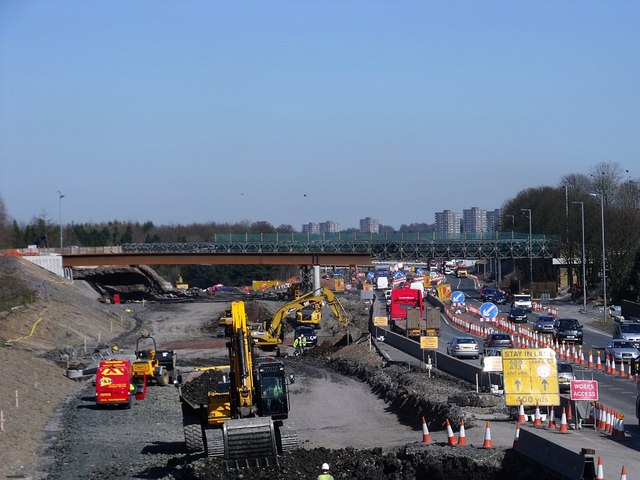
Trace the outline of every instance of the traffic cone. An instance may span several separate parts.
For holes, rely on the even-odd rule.
[[[597,473],[596,480],[604,480],[604,476],[603,469],[602,460],[600,456],[598,456],[597,469]]]
[[[457,443],[458,446],[462,446],[467,445],[466,438],[466,436],[464,424],[464,420],[461,420],[460,425],[459,435]]]
[[[625,370],[624,361],[621,360],[620,362],[620,366],[619,377],[621,377],[623,378],[627,376]]]
[[[623,415],[619,413],[614,416],[614,421],[613,430],[611,436],[611,438],[616,440],[625,439],[626,437],[624,429]]]
[[[567,422],[570,423],[573,421],[571,400],[568,402],[567,411]]]
[[[561,433],[568,433],[568,427],[565,409],[565,407],[562,407],[562,413],[559,431]]]
[[[456,446],[457,442],[452,430],[450,423],[448,419],[446,419],[446,428],[448,440],[448,444],[451,446]]]
[[[554,406],[552,405],[549,410],[549,418],[548,427],[546,427],[550,430],[555,430],[556,428],[555,419]]]
[[[609,434],[611,430],[611,412],[609,408],[607,408],[605,414],[605,425],[604,430],[606,434]]]
[[[422,431],[423,435],[422,438],[422,442],[426,444],[430,444],[434,442],[433,441],[430,435],[427,424],[424,417],[422,417]]]
[[[517,443],[519,439],[520,429],[520,422],[518,421],[516,425],[516,427],[513,444],[512,448],[516,448]]]
[[[605,417],[604,406],[599,404],[598,403],[597,420],[597,429],[600,430],[604,430],[605,428]]]
[[[490,422],[488,421],[487,420],[486,424],[484,440],[483,444],[481,448],[485,448],[488,449],[493,448],[492,443],[490,427]]]
[[[602,366],[600,352],[598,352],[596,359],[596,370],[601,371],[602,371]]]
[[[635,376],[636,375],[632,374],[632,367],[631,362],[629,362],[628,367],[628,373],[627,378],[632,381],[636,381]]]
[[[608,372],[612,375],[616,375],[617,371],[615,360],[615,358],[611,358],[611,363],[610,372]]]
[[[595,408],[596,408],[594,404],[591,404],[590,408],[589,409],[589,413],[587,421],[587,424],[596,426],[595,415]]]
[[[592,369],[594,368],[594,366],[592,350],[589,350],[588,357],[588,367]]]
[[[626,468],[623,464],[621,471],[620,480],[627,480],[626,473]]]
[[[533,427],[538,427],[542,426],[541,416],[539,406],[537,402],[535,412],[533,425],[535,426]]]
[[[579,354],[579,360],[580,366],[584,366],[586,365],[585,360],[584,351],[583,353],[582,347],[580,347]]]
[[[519,422],[521,423],[526,422],[526,417],[524,411],[524,407],[523,402],[524,401],[520,400],[519,412],[518,421]]]

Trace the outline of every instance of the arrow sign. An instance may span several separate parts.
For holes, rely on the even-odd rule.
[[[495,318],[498,314],[499,311],[497,306],[494,304],[490,302],[486,302],[481,305],[480,310],[481,316],[486,319],[488,319]]]
[[[455,291],[451,294],[450,299],[452,303],[463,303],[465,300],[465,296],[463,292],[459,291]]]
[[[374,272],[369,272],[368,271],[367,276],[369,279],[373,279],[375,276]]]

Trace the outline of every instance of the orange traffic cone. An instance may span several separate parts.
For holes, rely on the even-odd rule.
[[[552,405],[549,410],[549,418],[548,427],[546,427],[550,430],[555,430],[556,428],[554,406]]]
[[[464,420],[461,420],[460,425],[459,435],[457,443],[458,446],[462,446],[467,445],[466,438],[466,436],[464,424]]]
[[[568,402],[567,411],[567,419],[568,423],[572,422],[573,418],[572,413],[572,408],[571,401]]]
[[[488,421],[487,420],[486,424],[484,440],[483,444],[481,448],[485,448],[490,449],[488,448],[493,448],[492,443],[490,427],[490,422]]]
[[[602,371],[602,366],[600,352],[598,352],[596,359],[596,370],[601,371]]]
[[[592,350],[589,350],[588,357],[588,368],[594,368],[594,366]]]
[[[520,423],[526,422],[526,417],[525,417],[523,401],[521,399],[520,401],[518,421],[518,422],[522,422]]]
[[[562,407],[562,413],[560,425],[560,430],[559,428],[560,433],[568,433],[568,427],[565,409],[565,407]]]
[[[602,460],[600,456],[598,456],[597,469],[597,473],[596,480],[604,480],[604,476],[603,469]]]
[[[446,419],[446,428],[448,440],[448,444],[451,446],[456,446],[457,442],[452,430],[450,423],[448,419]]]
[[[422,417],[422,431],[423,435],[422,440],[423,443],[429,444],[433,443],[433,441],[431,437],[424,417]]]
[[[626,473],[626,468],[623,464],[621,471],[620,480],[627,480]]]
[[[626,377],[624,361],[621,360],[620,363],[620,367],[619,374],[618,376],[623,378]]]
[[[518,421],[516,425],[516,427],[513,444],[512,448],[516,448],[517,443],[519,439],[520,429],[520,422]]]
[[[536,406],[534,418],[534,424],[533,422],[534,427],[541,427],[542,425],[541,416],[539,406],[537,402],[536,405]]]

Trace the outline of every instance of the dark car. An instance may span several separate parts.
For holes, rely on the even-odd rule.
[[[492,302],[495,304],[504,305],[508,302],[508,297],[506,293],[500,290],[498,290],[494,293]]]
[[[523,308],[516,307],[512,307],[508,314],[508,320],[514,323],[527,323],[527,310]]]
[[[559,342],[576,343],[581,345],[583,342],[583,327],[576,318],[558,318],[554,324],[553,335],[554,340]]]
[[[489,349],[494,348],[513,348],[514,345],[512,336],[510,334],[494,332],[488,335],[485,339],[483,345],[485,354]]]
[[[485,302],[489,301],[492,302],[496,293],[498,292],[498,289],[493,287],[488,287],[486,286],[482,288],[480,293],[482,301]]]
[[[317,334],[314,328],[309,326],[302,326],[295,329],[295,336],[297,339],[300,335],[304,335],[307,341],[306,347],[316,346],[317,342]]]
[[[535,332],[540,333],[544,333],[553,334],[553,329],[555,322],[555,317],[547,316],[541,316],[537,318],[533,328]]]

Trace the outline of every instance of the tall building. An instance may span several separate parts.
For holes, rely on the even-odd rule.
[[[473,208],[463,210],[463,233],[480,233],[487,232],[487,212],[485,209],[481,209],[477,207],[471,207]]]
[[[452,212],[451,210],[443,210],[445,211],[435,213],[435,229],[436,235],[444,236],[453,235],[459,235],[461,230],[460,214],[456,212]]]
[[[487,211],[486,218],[487,216],[487,231],[490,232],[498,231],[502,229],[502,216],[501,209],[496,209],[492,211]]]
[[[316,223],[310,223],[306,224],[302,224],[302,233],[318,234],[320,231],[319,225]]]
[[[376,219],[369,217],[359,220],[360,228],[360,233],[379,233],[379,223],[378,219]]]
[[[336,222],[328,220],[329,221],[323,222],[322,221],[319,225],[319,232],[322,233],[336,233],[340,231],[340,225]]]

